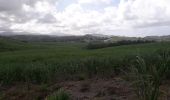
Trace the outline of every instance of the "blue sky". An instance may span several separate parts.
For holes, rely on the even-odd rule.
[[[84,4],[81,6],[85,9],[87,9],[90,10],[88,9],[92,10],[103,11],[104,8],[110,6],[118,6],[118,5],[120,2],[120,0],[110,0],[112,1],[108,4],[96,4],[98,5],[94,4]],[[58,5],[56,8],[60,11],[64,11],[64,9],[68,6],[72,4],[77,3],[77,1],[75,0],[59,0]]]
[[[74,0],[59,0],[57,8],[59,11],[63,11],[65,8],[71,4],[76,3],[76,1]]]

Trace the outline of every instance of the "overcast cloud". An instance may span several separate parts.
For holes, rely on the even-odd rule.
[[[0,0],[0,32],[7,31],[20,31],[28,33],[55,34],[55,35],[60,34],[71,34],[75,35],[90,34],[105,34],[114,35],[135,36],[158,35],[170,35],[170,0]]]

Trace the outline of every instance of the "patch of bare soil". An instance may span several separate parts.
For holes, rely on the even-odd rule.
[[[82,81],[72,82],[63,83],[63,88],[69,92],[74,100],[136,100],[134,94],[131,89],[127,82],[120,78],[114,78],[112,79],[91,79]]]
[[[45,100],[46,96],[47,96],[58,90],[60,88],[62,88],[68,92],[71,96],[73,100],[137,100],[134,93],[133,94],[133,90],[130,86],[130,83],[129,83],[125,81],[122,78],[118,77],[114,77],[116,78],[104,79],[91,79],[79,81],[67,81],[58,83],[51,85],[32,85],[34,84],[26,85],[16,84],[15,86],[7,87],[0,87],[0,95],[1,99],[0,100]],[[167,92],[170,90],[170,82],[168,83],[163,83],[167,85],[160,86],[162,87],[160,88],[166,92],[166,93],[170,94],[170,93]],[[170,99],[167,95],[166,98],[161,99],[163,100],[170,100]]]

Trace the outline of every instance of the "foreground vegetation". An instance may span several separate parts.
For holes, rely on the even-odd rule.
[[[43,43],[25,43],[12,41],[1,41],[0,64],[0,78],[1,84],[10,84],[14,82],[20,82],[41,83],[52,82],[61,80],[76,79],[82,79],[89,78],[94,76],[103,77],[109,77],[115,74],[119,73],[119,69],[125,68],[130,64],[129,60],[137,55],[146,56],[155,52],[162,49],[169,49],[170,43],[152,43],[135,45],[121,46],[92,50],[85,49],[86,44],[82,43],[51,43],[47,42]]]
[[[133,64],[129,69],[130,69],[127,76],[131,79],[132,82],[136,93],[139,99],[140,100],[159,100],[160,97],[162,93],[160,92],[163,92],[165,96],[166,95],[165,92],[161,91],[160,88],[161,85],[168,75],[168,71],[170,70],[170,52],[168,51],[162,51],[157,54],[153,55],[152,54],[152,59],[143,59],[139,57],[137,57],[135,62]]]
[[[28,84],[28,89],[30,84],[37,84],[52,83],[60,81],[69,80],[83,80],[88,78],[97,77],[103,78],[110,77],[120,74],[123,70],[130,74],[129,80],[133,82],[136,90],[136,94],[143,100],[158,100],[160,90],[159,89],[163,79],[170,79],[168,72],[170,72],[170,52],[170,43],[168,42],[149,43],[145,44],[141,43],[137,44],[119,45],[117,46],[98,49],[87,49],[85,43],[76,43],[42,42],[28,42],[26,43],[13,40],[1,39],[0,40],[0,86],[5,85],[10,85],[14,83],[21,82]],[[62,90],[60,90],[52,95],[48,96],[47,100],[68,100],[69,96]],[[135,57],[138,56],[138,58]]]
[[[68,93],[63,90],[64,89],[59,89],[57,92],[51,95],[47,96],[47,98],[45,99],[50,100],[71,100],[71,99]]]

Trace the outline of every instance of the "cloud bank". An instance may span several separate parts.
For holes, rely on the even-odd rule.
[[[60,34],[67,34],[80,35],[93,33],[98,34],[120,35],[131,36],[135,36],[158,35],[170,35],[170,0],[75,0],[68,2],[68,0],[0,0],[0,32],[7,31],[19,31],[28,33],[47,34],[51,34],[55,35]]]

